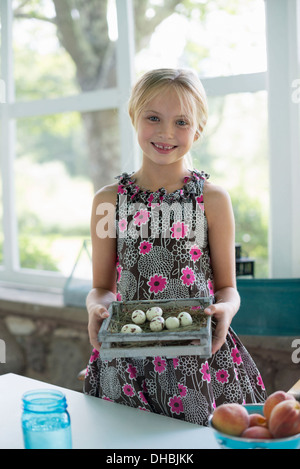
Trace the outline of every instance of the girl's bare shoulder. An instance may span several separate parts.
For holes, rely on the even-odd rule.
[[[223,200],[226,203],[230,202],[230,197],[228,192],[221,186],[214,184],[210,182],[206,181],[204,185],[204,189],[203,194],[207,202],[212,203],[217,203]]]
[[[229,193],[222,187],[218,185],[206,181],[204,186],[204,190],[203,195],[206,214],[213,217],[228,213],[231,213],[232,209],[231,199]]]
[[[107,185],[103,187],[96,192],[94,196],[94,203],[98,204],[101,203],[110,203],[115,205],[118,191],[118,183],[114,183],[114,184]]]

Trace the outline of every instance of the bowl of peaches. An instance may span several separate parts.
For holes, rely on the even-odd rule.
[[[236,449],[300,449],[300,404],[293,395],[282,391],[276,391],[269,396],[263,404],[246,404],[244,405],[235,403],[223,404],[217,407],[209,418],[209,425],[212,429],[216,439],[221,448]]]

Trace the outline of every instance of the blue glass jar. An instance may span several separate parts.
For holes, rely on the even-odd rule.
[[[23,404],[22,425],[24,444],[25,449],[72,449],[72,444],[70,418],[67,408],[67,404],[66,399],[63,393],[57,390],[40,389],[26,392],[22,398]]]

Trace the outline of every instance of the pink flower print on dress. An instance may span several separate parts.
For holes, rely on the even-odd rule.
[[[147,393],[148,392],[145,380],[142,382],[142,388],[144,393]]]
[[[209,290],[209,294],[211,295],[214,295],[214,289],[213,284],[211,280],[209,280],[208,279],[207,284]]]
[[[190,249],[189,253],[193,262],[194,262],[198,261],[202,254],[202,252],[200,248],[196,245],[195,245]]]
[[[170,398],[168,404],[171,409],[172,414],[173,413],[176,413],[178,416],[182,411],[183,413],[183,407],[182,403],[181,398],[177,396],[174,396]]]
[[[143,209],[141,210],[139,210],[134,216],[134,224],[138,226],[140,226],[147,223],[149,219],[150,215],[150,214],[147,210]]]
[[[147,400],[144,395],[142,391],[140,391],[139,390],[138,395],[140,399],[144,404],[148,404]]]
[[[93,349],[92,353],[90,357],[90,363],[93,363],[97,358],[98,360],[99,355],[99,351],[97,349]]]
[[[166,368],[166,361],[160,357],[155,357],[153,361],[155,371],[159,373],[160,374],[164,372]]]
[[[229,375],[227,371],[228,370],[221,369],[220,371],[219,369],[217,373],[216,371],[216,377],[217,381],[223,384],[228,382]]]
[[[126,190],[125,190],[123,185],[121,184],[118,185],[118,191],[116,191],[120,194],[126,194]]]
[[[182,276],[179,278],[181,279],[183,284],[187,286],[188,286],[192,285],[195,281],[195,276],[193,270],[188,267],[186,267],[182,269]]]
[[[122,232],[126,231],[127,227],[127,221],[124,217],[123,219],[119,220],[119,230]]]
[[[133,387],[129,384],[125,384],[122,388],[125,395],[129,396],[131,397],[135,395],[135,393]]]
[[[116,295],[116,300],[118,301],[122,301],[122,297],[121,293],[118,292]]]
[[[148,198],[148,202],[147,206],[150,207],[152,206],[152,202],[154,198],[154,194],[152,192]]]
[[[202,377],[203,380],[208,382],[209,384],[211,380],[211,376],[209,372],[209,365],[207,361],[202,365],[200,371],[203,376]]]
[[[162,204],[161,203],[155,202],[153,203],[154,198],[154,194],[152,193],[151,193],[148,198],[147,201],[148,202],[147,205],[149,207],[158,207]]]
[[[257,377],[257,382],[258,386],[259,386],[263,389],[261,390],[265,390],[265,388],[262,378],[261,374],[260,373]]]
[[[117,272],[117,282],[118,284],[121,280],[121,276],[123,268],[119,263],[118,261],[116,268]]]
[[[173,358],[173,364],[175,370],[179,365],[179,359],[177,358]]]
[[[128,374],[129,372],[129,377],[130,379],[134,379],[135,381],[137,374],[137,368],[131,364],[129,362],[127,370]]]
[[[151,288],[149,289],[150,293],[158,294],[156,293],[161,292],[166,288],[167,282],[167,278],[160,275],[155,274],[154,276],[150,277],[150,279],[147,283],[147,285]]]
[[[198,205],[203,212],[204,212],[204,204],[203,195],[202,195],[198,197],[197,196],[196,200],[198,204]]]
[[[181,397],[185,397],[187,394],[187,387],[179,383],[178,382],[178,386],[180,394]]]
[[[172,235],[171,236],[172,238],[179,239],[184,238],[187,234],[188,230],[188,226],[184,224],[185,223],[178,221],[180,222],[174,222],[171,228]]]
[[[232,348],[231,353],[232,359],[233,357],[233,362],[237,364],[238,365],[240,365],[242,363],[242,359],[240,355],[240,353],[237,347],[233,347],[235,348]]]
[[[151,251],[152,247],[152,243],[151,243],[147,241],[144,241],[140,243],[139,247],[139,251],[141,255],[147,254]]]

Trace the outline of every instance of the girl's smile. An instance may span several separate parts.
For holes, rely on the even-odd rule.
[[[178,147],[174,146],[171,146],[167,144],[163,143],[158,143],[152,142],[152,144],[158,152],[159,153],[164,154],[168,154]]]

